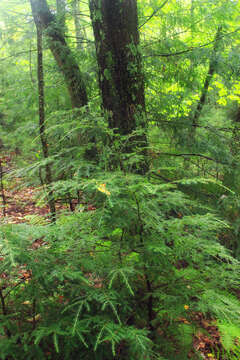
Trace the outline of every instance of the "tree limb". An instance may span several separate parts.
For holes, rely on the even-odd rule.
[[[224,165],[228,165],[228,163],[226,162],[222,162],[213,158],[210,157],[202,154],[192,153],[183,153],[179,154],[169,153],[164,153],[160,152],[155,154],[162,156],[160,155],[167,156],[172,156],[179,157],[184,156],[182,157],[189,156],[195,156],[203,158],[208,160],[213,161],[220,164]]]
[[[169,0],[165,0],[161,6],[153,11],[153,12],[145,21],[145,22],[138,27],[139,29],[145,25],[151,18],[157,14],[157,12],[159,12],[165,5],[168,1]]]
[[[185,50],[179,51],[174,53],[156,54],[142,56],[145,58],[152,57],[168,57],[180,55],[202,48],[212,44],[215,44],[216,40],[215,38],[214,40],[213,40],[209,42],[195,47],[191,47]],[[225,37],[233,34],[239,31],[240,31],[240,27],[235,30],[226,34],[221,34],[218,39],[219,40]]]

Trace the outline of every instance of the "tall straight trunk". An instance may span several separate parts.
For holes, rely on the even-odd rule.
[[[214,74],[216,70],[217,62],[217,53],[219,49],[219,46],[220,40],[222,36],[222,26],[219,26],[216,33],[215,38],[213,50],[211,59],[210,59],[208,71],[207,75],[205,79],[204,85],[202,89],[201,95],[194,114],[192,124],[195,129],[198,124],[199,118],[200,118],[201,112],[206,102],[206,99],[209,87]]]
[[[3,217],[7,216],[6,215],[6,205],[7,205],[5,193],[4,184],[4,179],[3,181],[4,174],[2,162],[2,160],[0,157],[0,188],[2,200],[2,209]]]
[[[146,119],[144,89],[144,83],[142,71],[141,54],[139,48],[139,44],[138,21],[136,0],[89,0],[90,10],[95,40],[96,49],[99,72],[99,84],[101,92],[103,109],[107,114],[110,128],[116,129],[119,134],[124,135],[130,134],[137,129],[145,129],[146,125]],[[146,148],[147,144],[146,134],[145,133],[134,139],[140,148]],[[129,152],[133,151],[133,142],[125,150]],[[147,170],[145,164],[143,172]]]
[[[195,0],[191,0],[191,6],[190,10],[191,18],[191,38],[193,42],[194,34],[194,21],[195,5]]]
[[[239,165],[240,143],[240,108],[239,108],[235,116],[234,122],[233,124],[234,126],[231,138],[230,149],[230,150],[232,157],[232,162],[225,171],[223,180],[223,184],[228,187],[235,191],[239,192],[240,187],[239,184]]]
[[[79,0],[73,0],[72,5],[73,15],[75,28],[76,38],[76,46],[78,50],[84,50],[83,41],[86,37],[86,33],[84,28],[81,24],[79,14],[80,11]]]
[[[74,58],[72,53],[65,40],[63,33],[61,29],[57,24],[56,17],[50,11],[46,0],[30,0],[33,15],[35,23],[38,21],[40,22],[47,36],[50,49],[60,69],[64,76],[67,85],[71,100],[72,106],[73,108],[77,108],[86,105],[88,101],[86,88],[78,65]]]
[[[240,191],[240,165],[239,161],[240,147],[240,107],[237,111],[233,120],[233,126],[232,135],[230,141],[230,152],[232,156],[231,163],[224,169],[223,176],[223,185],[234,191],[237,196]],[[231,241],[226,241],[226,245],[232,252],[234,257],[239,257],[240,232],[239,231],[232,231],[231,238],[228,239]],[[232,228],[237,229],[238,222],[239,220],[239,216],[234,214],[234,210],[237,214],[238,212],[236,209],[236,203],[233,207],[232,211],[229,209],[231,220]]]
[[[135,0],[114,0],[90,0],[90,8],[96,46],[97,57],[99,69],[99,80],[104,110],[108,111],[109,115],[109,124],[111,128],[117,128],[121,134],[128,134],[135,130],[138,125],[145,126],[145,109],[144,88],[141,63],[141,56],[139,50],[139,40],[138,27],[137,8]]]
[[[233,156],[238,156],[240,153],[240,108],[238,108],[237,114],[236,114],[234,123],[234,127],[232,135],[231,150],[231,152]]]
[[[42,40],[42,28],[40,23],[36,20],[37,34],[37,40],[38,62],[38,84],[39,106],[39,129],[43,155],[46,160],[49,156],[48,151],[48,146],[45,131],[45,113],[44,90],[44,84],[43,63]],[[55,202],[53,198],[53,192],[51,188],[52,178],[50,163],[45,165],[45,182],[47,186],[48,194],[48,203],[50,210],[51,218],[54,223],[56,218],[56,213]]]
[[[65,20],[66,15],[65,10],[66,12],[66,5],[65,0],[56,0],[57,16],[57,23],[61,30],[64,35],[65,31]]]

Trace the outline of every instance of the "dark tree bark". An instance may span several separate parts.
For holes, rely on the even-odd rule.
[[[240,108],[238,108],[234,121],[234,126],[232,135],[231,148],[231,152],[233,156],[235,156],[239,155],[240,147]]]
[[[90,0],[90,7],[96,46],[98,64],[99,66],[99,80],[104,110],[109,111],[109,124],[111,128],[117,128],[121,134],[128,134],[136,129],[137,124],[144,126],[145,122],[144,116],[145,110],[144,88],[141,64],[141,58],[139,50],[139,40],[136,0],[127,0],[123,1],[119,0]]]
[[[4,174],[2,162],[1,158],[0,161],[0,186],[2,201],[2,205],[3,217],[7,216],[6,215],[6,205],[7,205],[5,193],[4,186],[3,178]]]
[[[134,130],[146,127],[145,99],[144,94],[144,83],[142,71],[141,56],[139,48],[139,44],[138,21],[136,0],[89,0],[90,10],[93,27],[99,71],[99,85],[101,90],[103,110],[107,114],[110,128],[113,128],[122,135],[126,135],[131,134]],[[138,142],[139,148],[146,148],[147,144],[146,134],[132,138],[131,144],[124,150],[128,153],[134,150],[134,142]],[[146,163],[143,167],[143,173],[147,170]]]
[[[227,167],[224,173],[223,184],[228,187],[235,191],[239,192],[240,187],[239,184],[239,165],[240,143],[240,108],[238,108],[237,112],[234,119],[233,124],[234,125],[232,133],[230,147],[230,151],[232,156],[232,160],[231,164]]]
[[[67,85],[71,100],[72,106],[74,108],[82,107],[86,105],[88,101],[86,89],[81,73],[72,53],[67,44],[64,38],[63,33],[61,29],[57,24],[56,18],[50,11],[46,0],[30,0],[33,15],[35,23],[38,21],[40,22],[47,36],[50,49],[60,69],[64,76]]]
[[[49,156],[48,151],[48,146],[45,131],[45,110],[44,85],[43,62],[42,39],[42,27],[40,23],[36,17],[37,39],[38,63],[38,84],[39,106],[39,127],[40,137],[42,148],[43,156],[46,160]],[[45,167],[45,182],[47,186],[48,194],[49,199],[48,200],[51,216],[52,221],[55,222],[56,218],[56,213],[55,202],[53,198],[53,192],[51,188],[52,179],[51,168],[48,162]]]
[[[202,110],[206,102],[206,99],[209,87],[213,76],[216,70],[217,62],[217,54],[219,47],[219,43],[222,36],[222,28],[223,27],[219,26],[216,33],[215,39],[212,56],[211,60],[210,60],[208,72],[202,90],[201,95],[194,114],[193,118],[193,122],[192,124],[195,129],[198,124],[198,121],[200,117],[201,113]]]

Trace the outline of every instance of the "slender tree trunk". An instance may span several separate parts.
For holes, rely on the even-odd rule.
[[[240,108],[239,108],[236,115],[234,127],[232,136],[231,151],[232,155],[234,156],[239,155],[240,149]]]
[[[7,216],[6,215],[6,205],[7,205],[5,193],[4,186],[3,178],[4,174],[2,162],[1,158],[0,161],[0,183],[2,202],[2,207],[3,217]]]
[[[73,0],[72,5],[74,21],[76,37],[76,44],[77,50],[84,50],[83,41],[86,37],[86,33],[84,28],[81,24],[79,16],[80,8],[79,4],[79,0]]]
[[[33,76],[32,65],[32,42],[30,41],[29,57],[29,72],[31,83],[34,87],[35,84],[35,81]]]
[[[191,36],[193,40],[193,36],[194,20],[194,15],[195,5],[194,0],[191,0],[191,10],[190,8],[191,16]]]
[[[198,124],[201,113],[202,110],[205,104],[209,86],[211,82],[213,76],[216,70],[217,62],[217,53],[219,49],[219,46],[220,40],[222,36],[222,26],[219,26],[216,34],[215,39],[212,56],[210,61],[209,66],[208,72],[202,90],[201,95],[194,114],[192,123],[194,131],[195,133],[195,130]]]
[[[48,146],[46,137],[45,132],[45,115],[44,92],[44,84],[43,63],[42,40],[42,27],[40,22],[36,21],[37,33],[37,39],[38,61],[38,83],[39,105],[39,124],[40,138],[42,146],[42,150],[44,158],[46,159],[49,157],[48,150]],[[50,209],[51,217],[52,221],[55,222],[56,218],[55,202],[53,198],[53,192],[51,188],[52,178],[51,169],[50,164],[46,164],[45,169],[45,182],[47,186],[48,194],[48,204]]]
[[[65,0],[56,0],[57,16],[57,23],[59,27],[62,32],[63,36],[65,34],[65,30],[66,12],[65,14],[66,9],[65,6],[66,8]]]
[[[88,100],[87,95],[86,88],[78,65],[74,58],[72,53],[66,42],[62,31],[57,24],[56,18],[50,11],[46,0],[30,0],[33,15],[35,22],[38,21],[40,22],[47,36],[50,49],[60,69],[64,76],[67,85],[71,100],[72,105],[73,109],[87,105]]]
[[[137,129],[145,129],[146,125],[145,100],[144,93],[144,84],[142,71],[141,54],[139,48],[139,44],[138,21],[136,0],[89,0],[91,17],[93,26],[99,72],[99,84],[102,96],[102,103],[104,111],[107,114],[110,128],[116,129],[119,134],[124,135],[130,134]],[[146,148],[147,144],[146,134],[145,133],[134,139],[140,148]],[[128,147],[124,151],[131,152],[134,148],[134,140]],[[142,173],[148,169],[145,163]]]
[[[232,162],[225,171],[224,174],[223,184],[228,187],[235,191],[239,192],[240,187],[239,184],[239,157],[238,159],[240,152],[240,108],[239,108],[235,117],[234,122],[234,126],[231,139],[230,150],[232,157]]]
[[[239,158],[240,150],[240,107],[238,110],[233,121],[234,128],[233,128],[230,146],[230,152],[232,156],[232,160],[230,164],[224,169],[223,178],[223,185],[227,187],[233,191],[238,195],[240,191],[239,173],[240,174]],[[232,231],[231,237],[230,241],[226,241],[225,244],[232,252],[235,257],[239,256],[240,235],[239,231]],[[231,212],[229,208],[230,212],[229,219],[231,220],[232,228],[234,229],[238,228],[236,226],[239,220],[239,215],[237,218],[234,214],[233,218],[232,216],[234,212],[234,206]]]

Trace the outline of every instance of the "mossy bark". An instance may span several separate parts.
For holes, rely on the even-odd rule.
[[[139,45],[138,21],[136,0],[89,0],[91,16],[94,34],[99,72],[99,84],[101,92],[103,109],[108,118],[110,128],[116,129],[116,132],[122,135],[126,135],[131,134],[135,129],[146,129],[146,118],[144,88],[144,82],[142,70],[141,54]],[[134,151],[134,143],[141,148],[146,148],[147,144],[147,137],[143,130],[142,135],[134,137],[132,142],[125,150],[128,152]],[[144,165],[145,171],[148,166]]]
[[[64,76],[67,85],[71,100],[72,106],[73,108],[77,108],[86,105],[88,101],[86,88],[78,65],[74,58],[72,53],[65,40],[64,35],[62,29],[58,25],[55,16],[50,11],[46,0],[30,0],[33,15],[35,22],[39,20],[47,36],[50,49],[60,69]]]
[[[109,124],[111,128],[117,128],[121,134],[127,134],[136,129],[137,124],[144,126],[145,120],[144,116],[145,110],[144,88],[141,64],[141,57],[139,49],[139,41],[136,0],[118,0],[114,1],[110,0],[90,0],[90,8],[96,46],[97,57],[99,68],[99,82],[102,95],[102,100],[104,109],[109,112]]]

